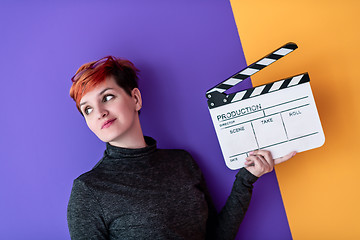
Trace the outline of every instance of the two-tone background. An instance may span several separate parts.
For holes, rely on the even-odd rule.
[[[141,117],[144,133],[155,138],[160,148],[183,148],[190,152],[203,170],[216,206],[220,209],[229,194],[236,172],[226,168],[206,104],[205,91],[249,64],[289,41],[297,43],[299,47],[295,52],[260,72],[251,79],[254,86],[304,72],[309,72],[311,84],[326,137],[326,144],[321,148],[299,154],[293,159],[276,167],[276,171],[261,177],[255,185],[253,197],[249,210],[240,228],[237,239],[360,239],[359,221],[360,209],[358,145],[359,125],[359,97],[358,64],[360,35],[358,29],[360,4],[356,0],[334,1],[263,1],[218,0],[144,1],[137,0],[109,1],[82,0],[78,1],[0,1],[0,74],[1,78],[0,111],[0,239],[69,239],[66,220],[66,209],[73,179],[92,168],[101,157],[105,146],[90,131],[69,96],[70,79],[81,64],[109,55],[127,58],[134,62],[141,71],[140,85],[144,101]],[[236,89],[248,88],[252,84],[248,81]]]

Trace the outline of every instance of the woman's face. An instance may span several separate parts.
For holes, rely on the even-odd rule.
[[[85,118],[87,124],[90,129],[98,138],[104,142],[124,143],[129,139],[131,139],[134,134],[136,134],[140,127],[139,123],[138,112],[141,107],[141,96],[139,91],[136,87],[132,91],[132,96],[130,96],[120,87],[116,83],[113,77],[111,76],[107,78],[95,88],[84,95],[80,101],[80,108]]]

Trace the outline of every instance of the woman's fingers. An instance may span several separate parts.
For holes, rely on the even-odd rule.
[[[254,175],[259,177],[264,174],[273,170],[273,165],[272,161],[271,154],[266,153],[266,151],[262,151],[261,154],[251,153],[249,157],[246,158],[246,160],[245,164],[247,169]]]
[[[261,156],[266,162],[267,163],[272,167],[274,166],[274,162],[271,152],[266,150],[258,150],[251,152],[250,155],[254,155]]]
[[[294,156],[295,156],[297,152],[295,151],[292,152],[282,157],[278,158],[274,160],[274,163],[277,164],[284,162],[290,159]]]
[[[251,152],[249,156],[246,159],[245,165],[246,165],[247,170],[248,170],[254,175],[259,177],[264,174],[272,171],[274,167],[274,165],[288,160],[293,157],[296,153],[295,151],[288,154],[282,157],[278,158],[274,160],[272,156],[271,152],[270,152],[266,150],[258,150]]]

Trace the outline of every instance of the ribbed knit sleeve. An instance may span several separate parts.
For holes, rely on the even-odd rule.
[[[233,185],[232,190],[225,204],[219,213],[217,213],[211,201],[210,197],[208,197],[209,211],[209,216],[207,229],[207,239],[228,240],[235,239],[237,233],[240,225],[244,217],[249,205],[251,198],[252,193],[253,185],[258,178],[252,174],[247,170],[245,168],[241,168],[237,174],[235,181]]]
[[[219,213],[217,212],[207,187],[205,179],[199,167],[190,154],[189,153],[187,159],[190,160],[190,165],[193,170],[193,175],[197,176],[200,180],[199,188],[204,194],[208,207],[208,217],[206,229],[206,240],[228,240],[235,239],[241,223],[249,206],[252,194],[253,185],[258,178],[252,174],[245,168],[241,168],[236,175],[231,192],[225,204]]]
[[[70,198],[68,205],[67,216],[68,225],[70,234],[72,240],[95,240],[108,239],[108,236],[104,219],[100,216],[103,216],[101,207],[89,188],[81,181],[77,179],[74,182]]]

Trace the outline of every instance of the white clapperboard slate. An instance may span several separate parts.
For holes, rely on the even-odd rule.
[[[297,48],[296,43],[289,43],[254,63],[207,91],[208,106],[211,116],[227,167],[233,170],[243,167],[247,156],[252,150],[265,149],[270,151],[275,159],[294,151],[300,152],[323,146],[325,139],[311,89],[309,75],[305,73],[263,85],[230,94],[224,92]]]

